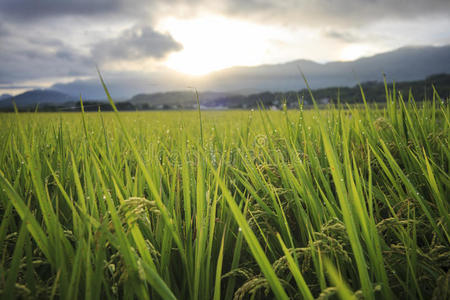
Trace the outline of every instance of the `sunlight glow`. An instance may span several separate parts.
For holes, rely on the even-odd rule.
[[[158,26],[159,30],[169,32],[176,41],[180,42],[183,46],[183,50],[171,54],[166,61],[166,65],[174,70],[192,75],[203,75],[221,69],[233,66],[249,66],[261,64],[263,61],[265,52],[268,48],[270,43],[270,38],[279,35],[276,29],[241,21],[233,20],[217,16],[205,16],[194,19],[184,20],[171,18],[162,21]]]
[[[345,61],[351,61],[360,58],[364,56],[368,56],[372,54],[372,51],[370,51],[370,47],[366,45],[358,44],[354,44],[343,48],[341,51],[340,56],[340,60]]]

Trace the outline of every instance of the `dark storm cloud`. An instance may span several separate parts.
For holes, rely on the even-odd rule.
[[[176,42],[170,35],[157,32],[153,28],[146,26],[134,26],[134,27],[126,30],[120,34],[117,38],[104,40],[98,43],[93,47],[92,52],[93,57],[97,60],[105,61],[106,60],[132,60],[144,58],[164,58],[169,52],[181,50],[182,49],[182,45]]]

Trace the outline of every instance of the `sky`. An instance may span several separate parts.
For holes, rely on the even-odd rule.
[[[145,85],[151,90],[161,84],[165,77],[186,77],[206,78],[212,72],[235,66],[255,66],[265,64],[276,64],[299,59],[307,59],[322,63],[332,61],[347,61],[407,46],[428,45],[438,46],[450,44],[450,0],[444,0],[261,0],[161,0],[0,0],[0,94],[17,94],[29,89],[40,88],[50,88],[58,85],[83,83],[98,77],[96,65],[107,78],[127,78],[131,85],[141,88]]]

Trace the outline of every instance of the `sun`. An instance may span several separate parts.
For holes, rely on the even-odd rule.
[[[158,25],[159,30],[169,32],[175,40],[183,45],[183,49],[168,56],[165,64],[170,68],[180,72],[192,75],[203,75],[218,70],[233,66],[250,66],[260,64],[263,59],[264,51],[267,47],[267,43],[262,26],[242,21],[234,20],[218,16],[204,16],[193,19],[183,20],[172,18],[161,21]]]

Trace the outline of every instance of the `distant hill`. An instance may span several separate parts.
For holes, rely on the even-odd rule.
[[[0,96],[0,101],[7,99],[12,97],[12,95],[8,94],[3,94],[1,95]]]
[[[35,107],[39,104],[40,105],[48,106],[49,105],[54,106],[77,101],[75,97],[70,96],[61,92],[52,90],[31,90],[15,96],[4,99],[0,101],[0,108],[13,108],[13,100],[19,109],[27,109]]]
[[[298,99],[302,100],[307,105],[313,104],[308,89],[303,89],[298,91],[278,92],[266,92],[248,95],[246,96],[238,95],[219,98],[211,102],[202,104],[206,107],[248,108],[252,107],[255,108],[261,103],[266,107],[281,108],[283,102],[286,101],[288,107],[298,107]],[[401,82],[395,82],[396,94],[400,93],[407,102],[410,90],[415,101],[421,101],[433,98],[433,85],[442,100],[450,101],[450,74],[437,74],[428,77],[424,80]],[[341,103],[362,103],[362,98],[359,84],[352,87],[332,87],[316,89],[311,90],[316,101],[320,104],[326,104],[332,101],[336,104],[338,96]],[[373,102],[384,103],[386,99],[384,82],[378,81],[368,81],[361,84],[365,96],[367,101],[373,103]],[[393,83],[388,83],[388,88],[393,90]]]
[[[235,108],[256,108],[260,102],[267,107],[281,108],[282,103],[285,101],[289,107],[297,107],[299,98],[304,100],[306,104],[312,104],[310,95],[308,89],[302,89],[284,92],[272,92],[268,91],[246,95],[242,95],[227,93],[200,93],[199,96],[201,106],[206,109]],[[433,85],[442,99],[450,99],[450,74],[437,74],[428,77],[424,80],[401,82],[395,83],[396,91],[401,93],[406,101],[410,90],[416,101],[423,101],[425,98],[430,99],[433,97]],[[167,92],[169,93],[140,94],[133,97],[129,102],[138,109],[171,109],[194,108],[196,107],[195,93],[191,92]],[[361,103],[362,99],[359,84],[352,87],[331,87],[315,89],[312,90],[314,96],[317,101],[323,105],[332,101],[336,102],[338,95],[342,103]],[[372,102],[386,102],[384,81],[368,81],[361,84],[367,101]],[[388,88],[393,89],[393,83],[388,83]]]

